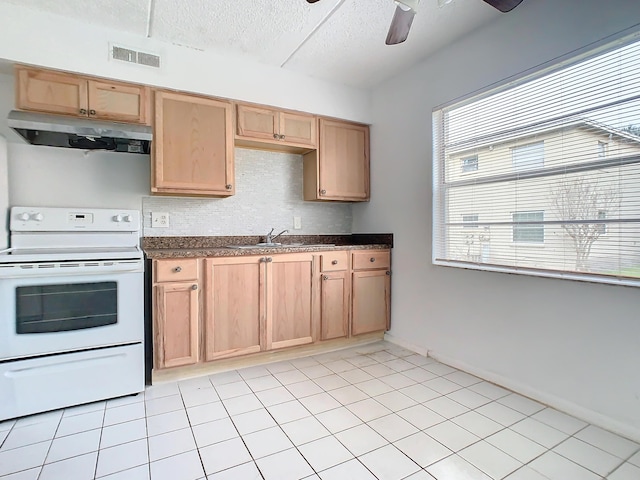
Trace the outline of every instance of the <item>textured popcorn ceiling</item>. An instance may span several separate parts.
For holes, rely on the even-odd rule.
[[[393,0],[322,0],[312,5],[303,0],[0,0],[0,3],[12,3],[71,18],[87,23],[144,36],[148,33],[159,40],[233,56],[244,56],[262,63],[278,66],[312,76],[359,87],[369,87],[403,70],[447,44],[501,15],[481,0],[454,0],[443,8],[438,7],[438,0],[422,0],[408,40],[401,45],[386,46],[384,42],[395,7]]]

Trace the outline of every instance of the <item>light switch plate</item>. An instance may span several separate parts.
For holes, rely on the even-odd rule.
[[[169,212],[151,212],[151,224],[153,228],[169,228]]]
[[[294,229],[302,229],[301,218],[300,216],[294,216],[293,219]]]

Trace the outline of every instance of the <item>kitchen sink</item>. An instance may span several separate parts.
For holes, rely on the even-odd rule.
[[[282,248],[321,247],[334,247],[336,244],[315,244],[293,243],[284,244],[280,243],[256,243],[258,244],[244,245],[227,245],[226,248],[237,249],[245,249],[268,248]]]

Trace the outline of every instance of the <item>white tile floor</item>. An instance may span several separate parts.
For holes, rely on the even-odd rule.
[[[0,480],[218,480],[361,479],[464,480],[489,479],[530,480],[640,480],[640,445],[459,371],[385,342],[335,352],[151,387],[144,394],[86,405],[0,423]]]

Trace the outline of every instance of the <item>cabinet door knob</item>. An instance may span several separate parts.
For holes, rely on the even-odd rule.
[[[198,285],[195,284],[194,283],[191,287],[192,290],[196,290],[198,289]]]
[[[326,281],[327,280],[330,278],[326,275],[323,275],[322,279]]]
[[[391,274],[391,272],[390,271],[386,271],[386,275],[390,276]]]
[[[225,186],[226,190],[231,190],[233,186],[231,185],[233,184],[226,184]]]
[[[266,261],[269,263],[273,261],[272,257],[266,257]]]
[[[325,195],[326,194],[326,190],[325,189],[321,189],[320,192],[321,195]]]
[[[375,258],[373,257],[371,257],[370,260],[370,262],[373,262],[371,263],[375,262]]]
[[[262,263],[266,262],[266,257],[261,257],[259,261]]]
[[[285,139],[285,135],[283,133],[281,136],[280,134],[280,139],[283,140]]]
[[[333,265],[337,265],[338,263],[338,261],[336,260],[334,260],[330,263]]]
[[[182,268],[179,266],[178,266],[173,269],[174,271],[174,272],[178,273],[182,271]]]
[[[279,135],[276,133],[273,134],[274,139],[279,139]]]
[[[87,110],[85,109],[80,109],[79,112],[80,114],[85,115],[87,114]]]
[[[89,112],[90,115],[96,115],[96,110],[91,109]]]

